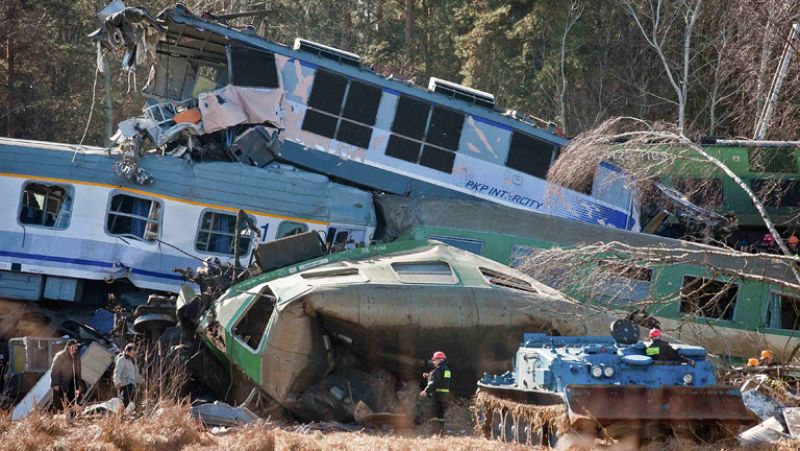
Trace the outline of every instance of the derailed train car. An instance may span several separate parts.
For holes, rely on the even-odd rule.
[[[405,381],[417,381],[430,354],[437,349],[446,350],[454,370],[453,388],[456,394],[469,395],[474,391],[474,381],[484,371],[498,371],[508,365],[517,348],[519,333],[530,330],[568,334],[596,333],[606,328],[610,319],[595,308],[581,304],[511,268],[439,242],[409,241],[377,245],[318,258],[274,273],[265,273],[229,289],[200,316],[198,332],[217,357],[242,372],[250,383],[291,412],[306,419],[351,419],[355,403],[362,400],[375,410],[392,411],[395,391]],[[388,377],[390,397],[384,394]]]

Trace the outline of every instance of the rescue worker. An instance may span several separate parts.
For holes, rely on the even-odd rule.
[[[134,397],[136,385],[144,383],[144,380],[140,374],[136,362],[136,357],[139,350],[134,343],[128,343],[125,347],[123,352],[116,357],[113,375],[113,382],[119,396],[122,400],[124,407],[127,407]]]
[[[747,367],[752,367],[750,368],[757,367],[758,367],[760,363],[758,358],[749,358],[747,363]]]
[[[433,418],[430,420],[433,425],[433,433],[439,433],[443,430],[445,412],[448,407],[450,399],[450,394],[451,372],[446,362],[446,356],[443,351],[438,351],[433,354],[431,359],[434,365],[433,370],[429,373],[423,373],[423,377],[427,379],[427,385],[420,393],[420,397],[424,397],[431,398],[433,402]]]
[[[71,420],[72,414],[70,406],[77,401],[80,397],[83,382],[81,376],[81,363],[79,353],[80,346],[77,340],[71,339],[67,341],[65,349],[55,354],[50,370],[51,372],[51,387],[53,391],[54,404],[58,411],[66,410],[67,420]]]
[[[687,359],[679,354],[677,350],[664,340],[663,341],[661,332],[658,328],[654,328],[649,331],[649,336],[651,343],[646,349],[646,355],[650,357],[655,361],[676,361],[689,363],[691,366],[694,362],[690,359]]]
[[[765,366],[769,367],[778,365],[777,361],[775,360],[773,352],[769,350],[763,350],[760,355],[759,366]]]
[[[798,256],[800,255],[800,251],[798,248],[798,244],[800,244],[800,239],[794,235],[792,235],[787,239],[786,243],[789,250],[793,256]]]

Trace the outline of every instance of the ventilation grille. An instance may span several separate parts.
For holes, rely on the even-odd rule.
[[[482,91],[477,90],[451,82],[433,77],[430,77],[428,90],[442,94],[452,98],[463,100],[473,104],[489,108],[494,108],[495,104],[495,99],[493,95]]]
[[[294,45],[294,49],[312,53],[321,57],[331,59],[349,65],[357,67],[361,65],[361,58],[359,55],[348,52],[304,39],[296,38]]]

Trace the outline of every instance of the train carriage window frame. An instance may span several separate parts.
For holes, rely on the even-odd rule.
[[[558,157],[560,150],[559,145],[555,143],[549,142],[544,139],[519,131],[513,131],[509,145],[508,154],[505,165],[508,168],[519,171],[528,175],[545,180],[549,169]],[[546,164],[542,164],[542,160],[535,158],[546,155],[547,150],[549,150],[549,160]],[[544,149],[545,145],[550,149]]]
[[[369,148],[383,92],[379,87],[326,70],[318,69],[315,75],[301,129],[305,131],[364,149]]]
[[[214,216],[211,217],[211,224],[212,228],[204,228],[206,215],[225,216],[231,218],[233,222],[231,226],[234,229],[237,215],[232,213],[214,209],[204,209],[201,213],[199,217],[194,246],[196,251],[205,254],[222,256],[231,258],[234,256],[233,249],[233,241],[235,237],[235,230],[229,232],[220,230],[213,230],[213,225]],[[207,249],[212,240],[212,235],[217,235],[230,237],[231,241],[230,245],[231,253],[216,251],[211,251]],[[247,257],[252,249],[253,235],[246,227],[240,234],[240,257]],[[206,234],[206,249],[200,248],[201,238],[201,234]],[[242,250],[242,239],[246,239],[246,245]],[[249,215],[255,225],[257,219],[251,215]]]
[[[17,214],[17,221],[23,227],[33,227],[54,230],[65,230],[69,227],[74,206],[75,190],[71,185],[46,183],[35,180],[25,181],[22,187]],[[38,218],[33,218],[29,205],[31,195],[36,202],[42,202],[37,210],[41,213]],[[53,202],[57,202],[56,212],[47,212]],[[55,190],[61,190],[63,198],[59,200]],[[33,189],[40,189],[38,193],[28,192]],[[52,224],[48,224],[50,219],[52,217]],[[37,199],[37,195],[42,197]]]
[[[273,89],[280,88],[280,80],[274,52],[241,45],[229,45],[226,49],[228,64],[228,79],[231,85],[243,87],[264,88]]]
[[[446,173],[451,174],[463,131],[466,114],[456,110],[444,107],[410,96],[401,94],[398,99],[391,128],[391,133],[384,155]]]
[[[736,310],[741,286],[738,284],[717,279],[702,277],[690,274],[685,274],[682,278],[682,280],[678,302],[678,310],[681,315],[693,315],[700,319],[705,319],[713,321],[724,321],[731,322],[735,320],[736,316]],[[712,299],[704,302],[702,307],[699,302],[693,305],[692,300],[687,299],[687,295],[684,291],[688,285],[698,280],[701,281],[701,287],[707,283],[723,285],[723,291],[735,290],[732,296],[726,301],[720,299],[720,302],[726,302],[727,306],[723,307],[710,309],[713,313],[720,309],[722,313],[718,316],[703,312],[709,309],[706,307],[713,298],[714,294],[711,294]],[[705,294],[701,294],[698,296],[705,296]]]
[[[153,245],[158,242],[161,236],[164,211],[164,206],[160,199],[136,195],[123,191],[114,190],[109,193],[105,214],[104,229],[107,235],[124,239],[129,239]],[[114,199],[119,196],[124,196],[132,199],[151,202],[146,216],[114,210]],[[131,218],[145,223],[141,236],[132,233],[122,232],[113,232],[112,227],[116,226],[116,221],[126,217]],[[112,222],[112,216],[115,217],[113,225]]]
[[[296,221],[282,221],[276,229],[275,239],[279,239],[304,233],[309,231],[309,227],[308,224]],[[299,232],[295,231],[300,228]]]
[[[786,331],[800,331],[800,296],[795,296],[777,291],[770,291],[768,301],[764,313],[764,327],[770,329]],[[787,309],[783,302],[788,299],[790,303],[794,303],[793,313],[794,327],[786,327],[784,314]]]
[[[270,323],[277,303],[277,298],[267,284],[258,294],[254,296],[250,303],[245,310],[235,321],[235,323],[231,330],[233,338],[242,346],[252,353],[258,353],[262,350],[266,335],[266,330]],[[248,327],[248,330],[241,330],[244,327]],[[248,326],[249,321],[254,323]],[[242,332],[253,332],[245,334]]]
[[[396,262],[389,264],[399,282],[406,284],[455,285],[459,284],[459,279],[453,268],[448,262],[440,260],[422,261]]]

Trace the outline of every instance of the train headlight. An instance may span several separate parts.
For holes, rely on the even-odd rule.
[[[599,366],[593,366],[591,370],[591,373],[593,377],[598,378],[602,377],[603,373],[603,368]]]
[[[603,371],[603,375],[608,378],[614,377],[615,371],[613,367],[605,367]]]
[[[693,375],[688,373],[684,375],[682,379],[684,384],[686,385],[690,385],[693,381]]]

